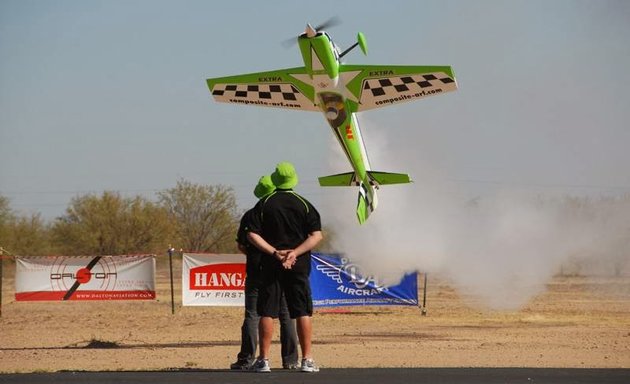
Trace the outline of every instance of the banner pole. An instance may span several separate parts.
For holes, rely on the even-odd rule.
[[[422,316],[426,316],[427,315],[426,304],[427,284],[427,274],[425,271],[424,275],[423,294],[423,299],[422,312],[421,310]]]
[[[1,246],[0,248],[0,319],[2,316],[2,304],[3,288],[2,284],[3,280],[3,276],[4,250]]]
[[[4,255],[6,254],[15,257],[12,253],[0,246],[0,317],[2,317],[2,307],[3,285],[3,271]]]
[[[170,277],[170,283],[171,303],[171,310],[172,314],[175,314],[174,299],[173,273],[172,254],[174,250],[174,248],[169,245],[168,253],[169,257]]]

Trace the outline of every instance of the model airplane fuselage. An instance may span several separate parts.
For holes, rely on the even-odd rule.
[[[208,79],[207,84],[216,101],[241,104],[323,112],[352,167],[351,172],[328,176],[319,177],[320,186],[359,186],[357,216],[360,223],[364,223],[377,205],[376,189],[381,185],[412,182],[407,174],[372,171],[357,119],[356,113],[455,90],[457,86],[452,69],[448,66],[385,66],[346,65],[339,60],[358,44],[365,54],[367,50],[363,35],[359,32],[357,44],[342,53],[325,31],[317,31],[308,24],[306,31],[297,39],[305,66],[292,68],[227,77]]]

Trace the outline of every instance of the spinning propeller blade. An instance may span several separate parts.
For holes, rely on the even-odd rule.
[[[324,22],[320,24],[315,27],[311,27],[309,23],[307,26],[307,29],[311,29],[316,32],[329,28],[337,26],[341,24],[341,19],[336,16],[330,18]],[[296,44],[297,42],[297,37],[293,37],[283,41],[281,44],[283,47],[288,48]]]

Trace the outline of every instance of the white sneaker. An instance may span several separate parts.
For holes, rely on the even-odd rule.
[[[268,359],[258,358],[257,358],[255,362],[252,365],[250,369],[258,373],[266,373],[271,371],[269,361]]]
[[[315,363],[313,359],[302,359],[301,367],[301,371],[303,372],[307,372],[311,373],[315,372],[319,372],[319,368]]]

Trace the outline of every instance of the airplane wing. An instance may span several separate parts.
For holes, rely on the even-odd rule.
[[[314,88],[306,82],[310,79],[304,67],[298,67],[272,71],[253,73],[226,77],[207,79],[207,83],[210,91],[216,101],[222,102],[300,110],[321,111],[314,103]]]
[[[342,65],[340,69],[340,75],[343,79],[351,96],[349,98],[353,101],[358,103],[357,112],[428,97],[457,89],[456,79],[450,66],[384,66]]]

